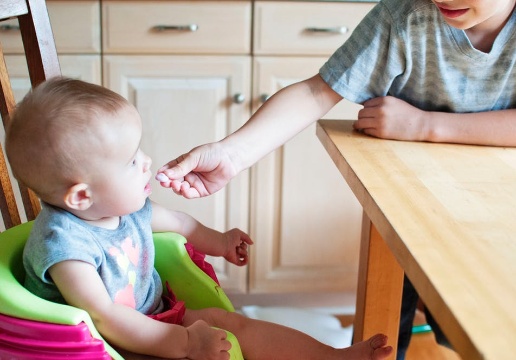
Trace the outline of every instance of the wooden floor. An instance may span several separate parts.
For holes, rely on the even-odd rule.
[[[436,343],[434,335],[430,331],[430,333],[413,334],[406,356],[406,360],[461,360],[461,358],[453,351]],[[426,323],[423,312],[417,311],[416,313],[415,324],[424,324]]]
[[[462,360],[455,352],[436,343],[433,333],[427,333],[413,334],[410,345],[407,351],[406,358],[405,360]],[[353,320],[353,316],[337,316],[343,325],[343,326],[347,326],[351,324]],[[423,313],[418,310],[416,314],[415,323],[417,325],[426,323]]]

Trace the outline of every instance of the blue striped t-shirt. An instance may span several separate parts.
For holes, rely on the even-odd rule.
[[[359,25],[348,40],[333,54],[320,70],[320,75],[335,91],[348,100],[359,103],[375,97],[390,95],[405,101],[423,110],[460,113],[477,112],[516,108],[516,10],[512,14],[496,39],[489,53],[485,53],[474,48],[463,30],[456,29],[446,23],[436,6],[429,0],[383,0],[375,6]]]

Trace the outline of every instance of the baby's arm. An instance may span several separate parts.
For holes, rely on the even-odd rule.
[[[152,319],[127,306],[113,303],[110,298],[101,279],[93,266],[85,262],[70,260],[53,265],[49,270],[51,277],[68,304],[83,309],[89,313],[97,329],[105,339],[114,345],[132,352],[168,358],[179,358],[224,360],[229,358],[227,351],[231,346],[224,331],[212,328],[202,321],[198,321],[186,328],[182,326],[163,323]]]
[[[208,255],[215,256],[221,256],[233,264],[241,266],[247,264],[248,260],[248,254],[247,247],[253,243],[249,236],[239,229],[232,229],[224,233],[215,230],[205,226],[189,215],[178,211],[173,211],[153,202],[152,230],[156,232],[170,231],[179,233],[185,237],[197,250]]]
[[[395,97],[386,96],[372,99],[365,102],[364,107],[358,114],[358,119],[355,123],[355,128],[369,135],[381,138],[412,141],[424,141],[499,146],[516,146],[516,109],[473,113],[460,113],[430,112],[421,110]]]

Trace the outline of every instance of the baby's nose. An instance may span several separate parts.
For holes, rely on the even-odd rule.
[[[145,155],[143,156],[145,156],[144,165],[144,172],[145,172],[149,171],[152,163],[152,159],[149,156]]]

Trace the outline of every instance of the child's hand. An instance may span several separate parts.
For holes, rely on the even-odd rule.
[[[189,199],[207,196],[213,194],[224,187],[238,172],[234,163],[235,156],[231,156],[227,149],[219,142],[199,146],[182,155],[166,164],[159,169],[156,178],[163,187],[170,188],[177,194]]]
[[[206,322],[199,320],[187,327],[188,336],[187,353],[187,358],[193,360],[197,359],[204,360],[230,360],[229,351],[231,347],[231,343],[226,339],[227,335],[224,330],[211,328]]]
[[[364,108],[359,111],[358,119],[354,124],[355,129],[372,136],[385,139],[390,139],[412,141],[425,141],[429,130],[425,121],[425,116],[426,112],[415,107],[400,99],[390,96],[372,98],[364,103]]]
[[[228,261],[238,266],[242,266],[248,263],[248,244],[252,246],[253,242],[247,234],[240,230],[236,228],[230,230],[223,234],[227,242],[226,252],[224,258]]]

